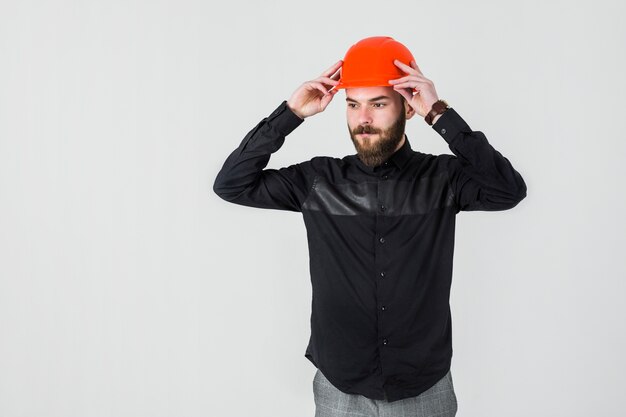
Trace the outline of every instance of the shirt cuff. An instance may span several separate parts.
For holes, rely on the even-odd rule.
[[[440,134],[448,144],[461,132],[472,132],[469,126],[454,109],[450,107],[446,111],[442,113],[437,122],[432,125],[432,128]]]
[[[269,115],[268,120],[272,126],[284,136],[286,136],[301,124],[304,120],[295,114],[287,105],[287,101],[285,100]]]

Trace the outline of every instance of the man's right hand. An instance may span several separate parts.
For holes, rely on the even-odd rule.
[[[333,86],[339,85],[340,69],[344,61],[340,60],[324,72],[316,79],[303,83],[292,95],[287,102],[288,107],[298,116],[303,119],[318,113],[324,111],[338,90],[336,89],[330,90],[329,86]]]

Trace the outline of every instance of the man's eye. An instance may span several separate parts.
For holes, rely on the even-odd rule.
[[[353,103],[348,103],[348,107],[355,107],[355,104]]]
[[[381,107],[385,106],[384,105],[384,103],[374,103],[373,105],[376,107],[380,106]]]

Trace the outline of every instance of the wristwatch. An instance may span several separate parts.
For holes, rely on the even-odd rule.
[[[440,99],[434,103],[429,113],[425,116],[425,120],[427,124],[432,126],[432,121],[435,116],[439,114],[441,114],[450,107],[446,101],[442,99]]]

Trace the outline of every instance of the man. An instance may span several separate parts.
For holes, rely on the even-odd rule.
[[[361,40],[351,47],[343,58],[315,79],[302,84],[290,97],[252,129],[226,160],[214,183],[214,190],[222,199],[241,205],[301,212],[307,229],[313,295],[310,339],[304,356],[318,368],[313,383],[316,416],[380,415],[392,416],[455,416],[458,407],[450,372],[452,349],[449,297],[452,273],[455,215],[464,210],[504,210],[514,207],[527,195],[524,180],[505,157],[495,150],[481,131],[472,131],[456,111],[438,97],[433,83],[423,75],[407,48],[390,37],[373,37]],[[347,125],[357,153],[342,158],[320,157],[279,169],[265,169],[271,154],[281,148],[286,136],[307,118],[325,110],[339,89],[346,89]],[[431,155],[412,150],[405,129],[405,121],[419,114],[448,144],[454,155]]]

